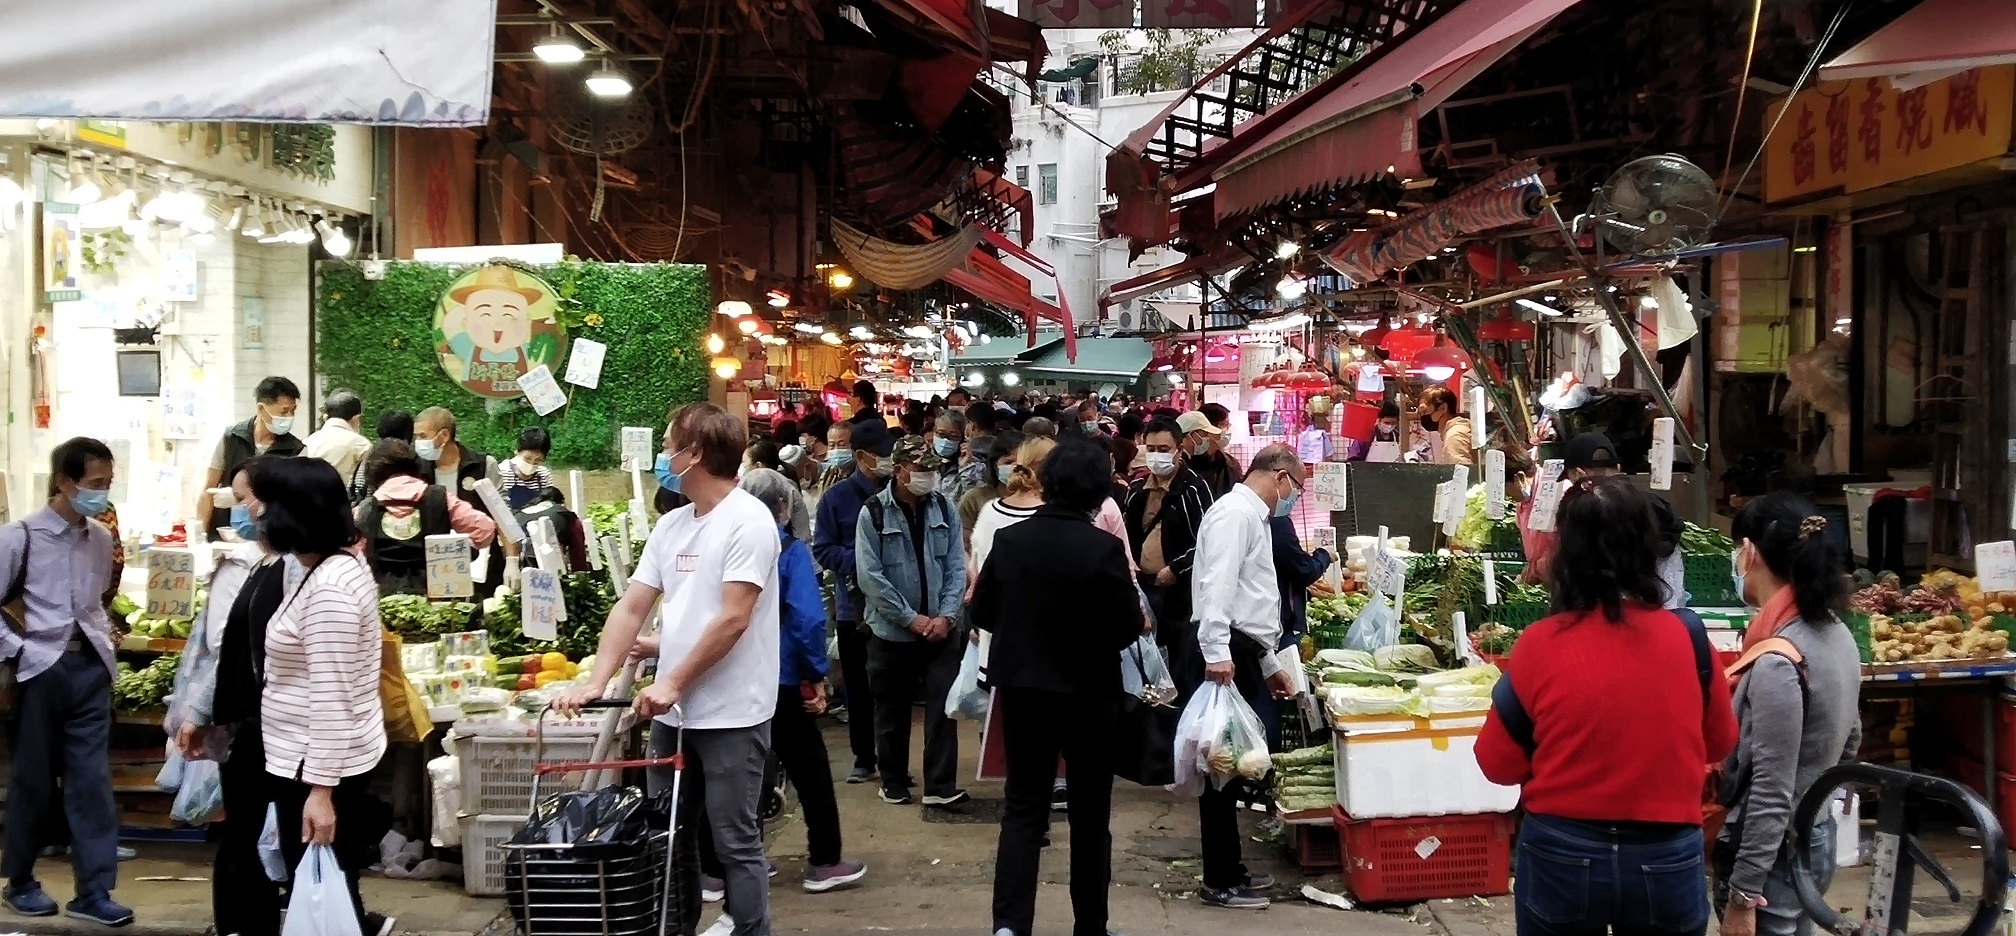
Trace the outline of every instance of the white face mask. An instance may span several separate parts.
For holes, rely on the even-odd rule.
[[[290,433],[294,422],[294,416],[271,416],[269,420],[269,430],[276,435],[286,435]]]
[[[937,479],[925,472],[913,470],[907,484],[909,491],[913,494],[920,497],[930,494],[935,488]]]
[[[1165,477],[1173,473],[1176,467],[1176,455],[1171,452],[1147,452],[1145,456],[1146,464],[1150,471],[1157,477]]]
[[[426,461],[437,461],[441,454],[439,445],[433,439],[420,439],[415,442],[414,449],[417,457]]]

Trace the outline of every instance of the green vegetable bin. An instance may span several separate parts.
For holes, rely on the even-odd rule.
[[[1683,585],[1689,596],[1688,605],[1695,607],[1725,607],[1740,606],[1743,600],[1736,592],[1728,555],[1683,555]]]

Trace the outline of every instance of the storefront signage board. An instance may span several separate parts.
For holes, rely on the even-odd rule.
[[[539,276],[514,267],[495,264],[474,269],[454,281],[441,297],[434,316],[436,349],[444,372],[469,391],[485,397],[510,398],[522,395],[519,379],[535,366],[556,366],[565,356],[567,337],[558,315],[557,292]]]
[[[2016,64],[1972,69],[1907,91],[1897,91],[1885,77],[1821,83],[1767,109],[1763,125],[1770,133],[1764,155],[1765,201],[1775,203],[1831,191],[1859,192],[2000,156],[2011,148],[2012,112],[2016,112]]]

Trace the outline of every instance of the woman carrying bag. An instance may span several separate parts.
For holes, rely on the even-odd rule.
[[[1802,495],[1782,491],[1750,501],[1737,514],[1731,531],[1739,546],[1732,555],[1733,572],[1746,605],[1760,609],[1744,636],[1744,655],[1729,670],[1741,740],[1722,768],[1721,801],[1730,810],[1713,846],[1713,866],[1722,936],[1809,936],[1815,929],[1795,890],[1790,849],[1796,841],[1806,844],[1816,884],[1824,893],[1835,869],[1832,813],[1823,813],[1813,828],[1795,838],[1789,825],[1794,808],[1822,771],[1853,759],[1860,746],[1860,656],[1851,633],[1838,617],[1851,590],[1840,557],[1825,536],[1827,522]]]

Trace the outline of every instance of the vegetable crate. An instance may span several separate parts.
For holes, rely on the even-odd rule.
[[[456,749],[461,768],[462,811],[467,815],[524,815],[531,806],[535,745],[534,738],[511,736],[479,736],[457,738]],[[545,743],[545,764],[585,763],[591,760],[598,735],[549,735]]]
[[[526,816],[471,815],[463,818],[463,864],[465,891],[470,895],[492,897],[504,895],[506,887],[506,853],[502,846],[525,825]]]
[[[1537,602],[1502,602],[1497,605],[1485,605],[1475,609],[1471,615],[1472,620],[1487,623],[1499,623],[1516,630],[1527,627],[1548,615],[1549,604]]]
[[[1338,869],[1342,866],[1342,860],[1339,834],[1332,821],[1327,820],[1322,824],[1293,825],[1289,827],[1295,840],[1298,865],[1304,874],[1315,875]]]
[[[1353,820],[1339,806],[1333,815],[1342,851],[1346,884],[1362,903],[1380,904],[1509,894],[1511,887],[1511,847],[1516,823],[1509,813],[1421,818]]]
[[[1741,596],[1736,593],[1728,555],[1689,555],[1683,555],[1683,586],[1689,596],[1688,605],[1698,607],[1734,607],[1743,605]]]

